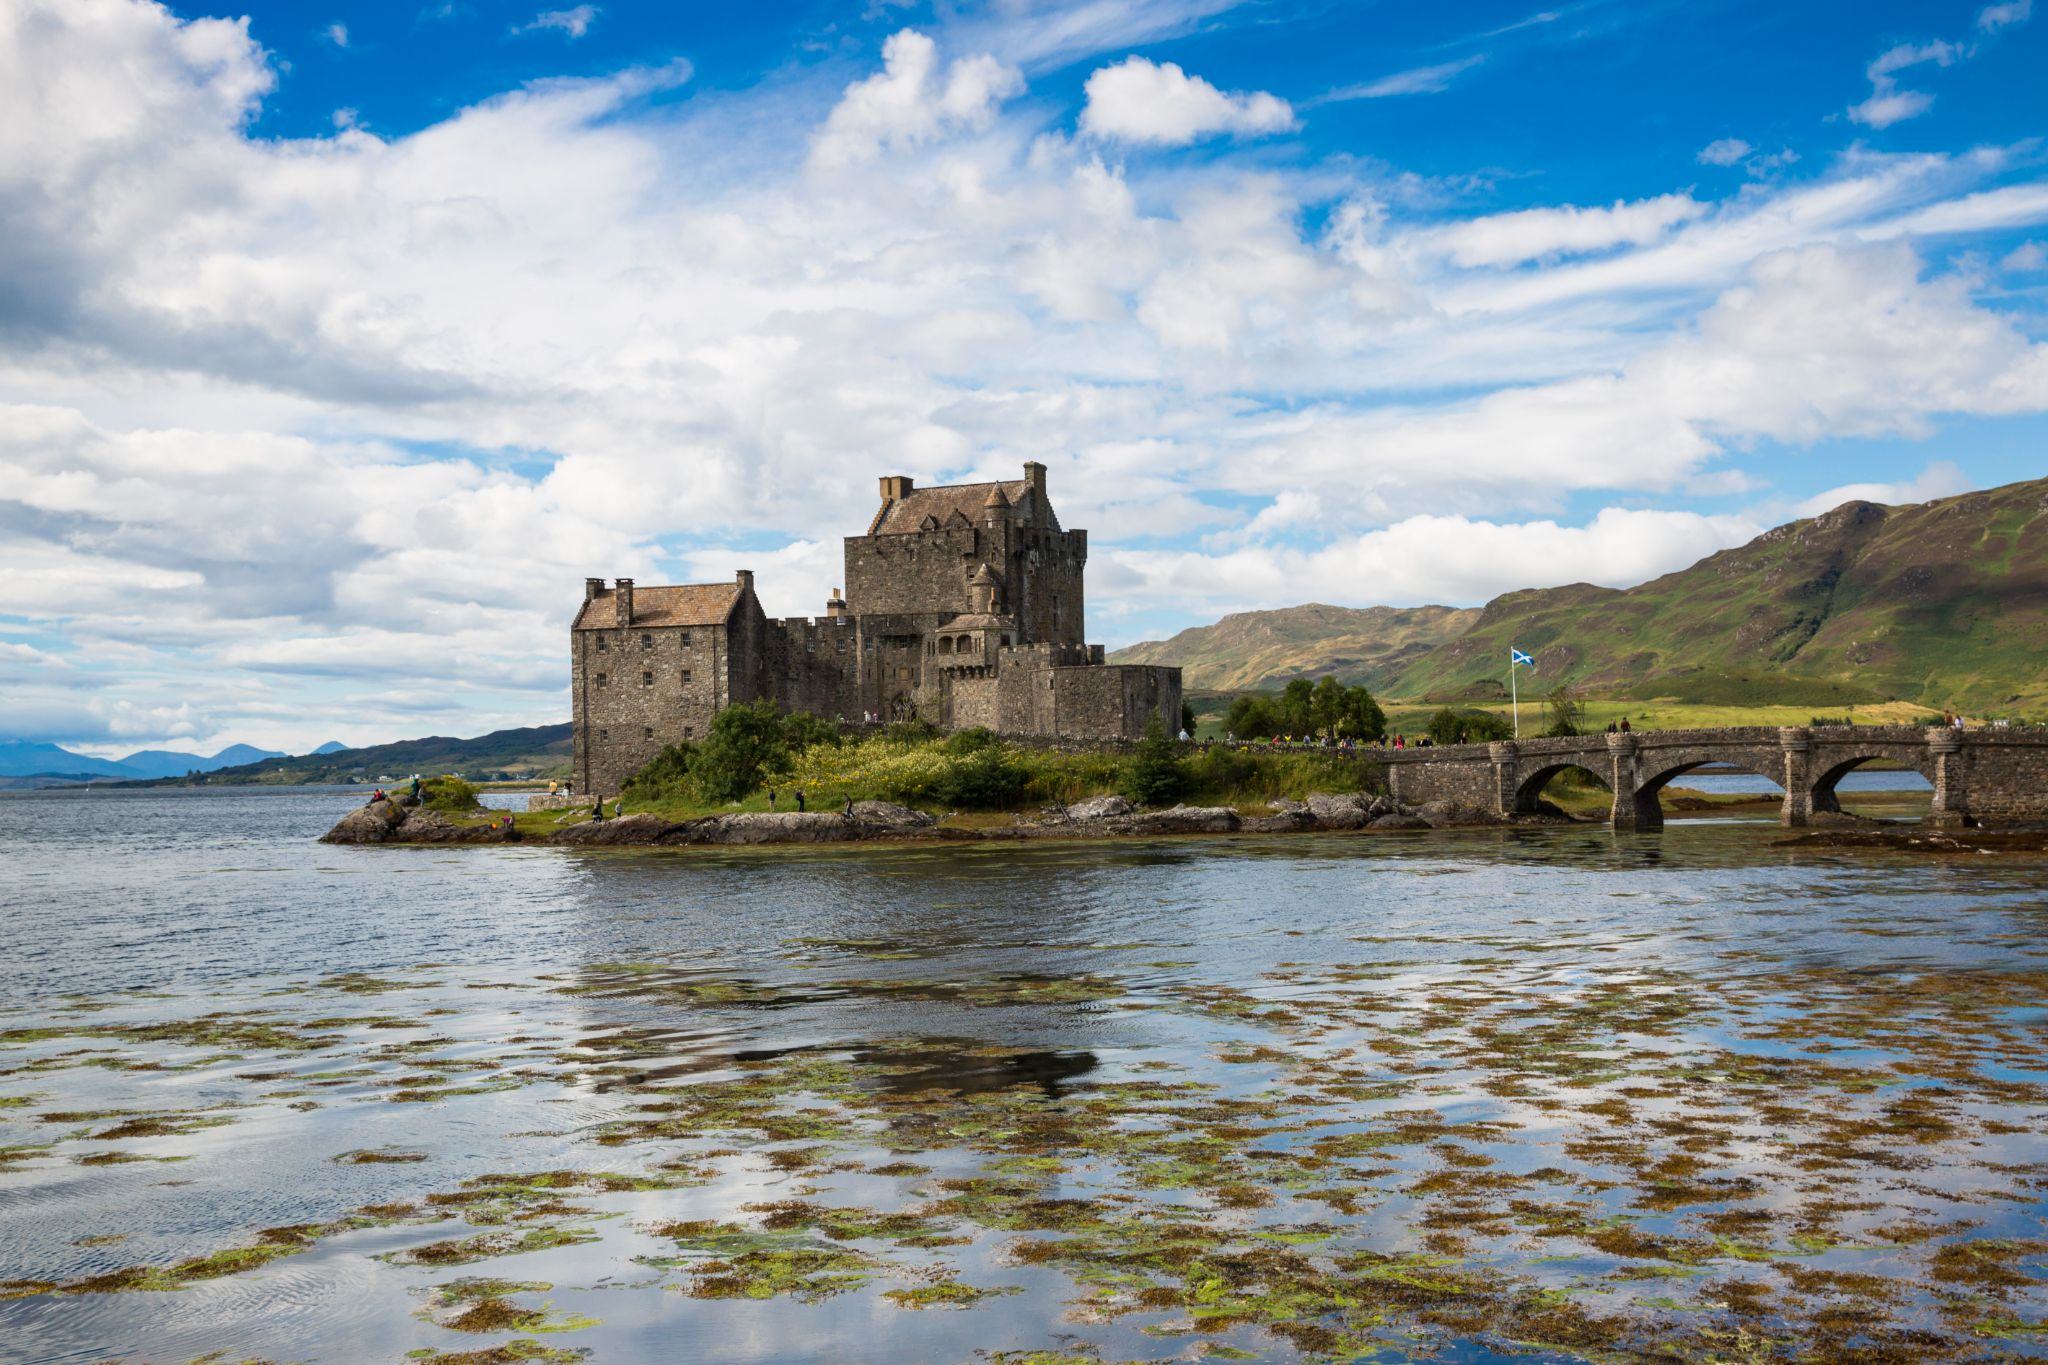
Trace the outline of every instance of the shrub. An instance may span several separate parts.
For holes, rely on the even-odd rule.
[[[935,725],[921,717],[895,722],[886,726],[883,732],[884,737],[893,741],[906,744],[924,742],[937,738],[940,733]]]
[[[1576,696],[1567,684],[1560,683],[1550,691],[1544,703],[1549,723],[1545,734],[1552,737],[1573,737],[1582,733],[1583,710]]]
[[[819,716],[806,712],[794,712],[782,719],[782,733],[784,744],[791,754],[801,754],[814,745],[837,746],[844,742],[838,726]]]
[[[1177,744],[1168,734],[1156,712],[1147,722],[1144,738],[1137,747],[1123,783],[1123,795],[1140,806],[1168,806],[1178,800],[1188,786],[1188,773]]]
[[[1032,775],[1000,742],[978,747],[963,757],[954,757],[933,787],[932,795],[946,805],[961,809],[999,809],[1014,805],[1022,798]]]
[[[621,794],[643,802],[673,802],[685,800],[692,794],[689,771],[695,751],[694,746],[684,743],[666,747],[624,783]]]
[[[452,776],[439,776],[422,782],[420,797],[422,806],[431,810],[458,813],[476,810],[480,805],[477,788],[462,779]]]
[[[765,773],[783,768],[789,755],[784,718],[773,700],[766,699],[733,705],[716,714],[706,738],[689,760],[690,780],[700,797],[711,802],[736,801],[760,787]]]
[[[1181,708],[1181,728],[1191,736],[1196,733],[1198,726],[1197,718],[1194,708],[1190,703],[1183,701]]]
[[[1459,711],[1446,706],[1431,716],[1426,730],[1434,743],[1440,745],[1504,740],[1512,737],[1513,729],[1510,722],[1489,712],[1474,710]]]
[[[995,732],[984,727],[970,727],[953,733],[944,740],[942,747],[949,755],[966,756],[1001,747],[1002,741]]]

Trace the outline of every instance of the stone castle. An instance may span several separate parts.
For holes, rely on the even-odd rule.
[[[1082,740],[1136,739],[1155,714],[1171,733],[1179,728],[1182,694],[1180,668],[1104,664],[1102,646],[1085,644],[1083,613],[1087,531],[1063,529],[1048,498],[1044,465],[1026,463],[1021,481],[917,488],[907,476],[881,478],[881,505],[864,533],[844,540],[845,590],[835,590],[822,618],[767,619],[755,595],[751,571],[741,570],[730,583],[638,587],[629,579],[586,579],[584,601],[571,629],[575,783],[581,793],[610,793],[669,744],[702,739],[720,708],[762,698],[835,721],[926,719],[944,730],[980,726],[1016,737]]]

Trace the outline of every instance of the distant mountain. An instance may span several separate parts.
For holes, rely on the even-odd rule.
[[[0,740],[0,776],[25,776],[49,774],[83,777],[132,777],[138,775],[121,764],[77,754],[50,743],[20,740]]]
[[[356,749],[327,747],[311,755],[267,757],[258,762],[224,768],[204,776],[206,783],[285,784],[396,780],[417,773],[428,775],[455,772],[474,777],[492,775],[551,777],[569,775],[573,743],[571,724],[502,730],[471,739],[430,737]]]
[[[156,778],[182,776],[189,772],[206,772],[283,756],[280,751],[264,749],[245,744],[234,744],[209,757],[177,751],[153,750],[139,751],[118,761],[118,766],[126,770],[126,775],[143,778]]]
[[[1406,667],[1442,644],[1459,637],[1480,618],[1481,610],[1431,606],[1403,609],[1386,607],[1356,608],[1311,604],[1284,609],[1231,614],[1213,625],[1186,629],[1168,640],[1144,642],[1109,654],[1109,663],[1178,664],[1183,668],[1185,686],[1191,690],[1247,690],[1281,685],[1293,678],[1332,674],[1345,683],[1363,683],[1377,692],[1386,689]]]
[[[314,755],[324,755],[344,751],[349,747],[338,741],[328,741],[310,752]]]
[[[1478,610],[1305,607],[1232,615],[1215,624],[1115,653],[1113,661],[1181,664],[1190,688],[1246,689],[1329,672],[1399,699],[1503,695],[1509,646],[1534,654],[1538,670],[1523,680],[1524,692],[1568,682],[1589,692],[1707,703],[1841,704],[1892,697],[1974,710],[2038,711],[2048,706],[2048,478],[1901,508],[1856,501],[1781,527],[1678,572],[1626,590],[1580,584],[1507,593]]]

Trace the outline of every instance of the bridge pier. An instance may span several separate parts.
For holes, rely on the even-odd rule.
[[[1781,808],[1781,824],[1790,827],[1807,826],[1814,807],[1812,787],[1812,738],[1810,730],[1802,727],[1781,727],[1778,732],[1782,758],[1781,783],[1785,791]]]
[[[1633,733],[1606,735],[1612,792],[1611,825],[1617,831],[1662,828],[1662,813],[1653,796],[1648,804],[1653,813],[1644,824],[1645,813],[1637,800],[1638,747]]]
[[[1514,741],[1498,741],[1487,743],[1488,757],[1493,769],[1488,790],[1493,814],[1500,817],[1509,817],[1516,813],[1519,775],[1518,766],[1519,745]]]
[[[1935,768],[1932,801],[1927,823],[1936,827],[1956,828],[1969,823],[1968,796],[1961,732],[1945,726],[1926,730],[1926,743]]]

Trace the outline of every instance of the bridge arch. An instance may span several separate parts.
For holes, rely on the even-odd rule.
[[[1836,786],[1842,778],[1870,762],[1882,760],[1896,762],[1925,779],[1931,789],[1939,783],[1939,772],[1935,761],[1924,748],[1893,745],[1844,756],[1838,752],[1817,755],[1810,787],[1813,811],[1837,812],[1841,810]]]
[[[1514,794],[1514,812],[1522,814],[1537,814],[1543,791],[1551,781],[1568,772],[1575,771],[1583,773],[1601,789],[1612,791],[1611,773],[1601,771],[1609,766],[1588,755],[1571,755],[1543,761],[1535,765],[1524,763]]]
[[[1767,780],[1783,794],[1785,790],[1785,765],[1782,752],[1776,748],[1765,750],[1744,744],[1687,750],[1646,752],[1639,755],[1634,796],[1635,826],[1639,829],[1658,829],[1665,823],[1660,793],[1674,781],[1705,766],[1727,768]]]

